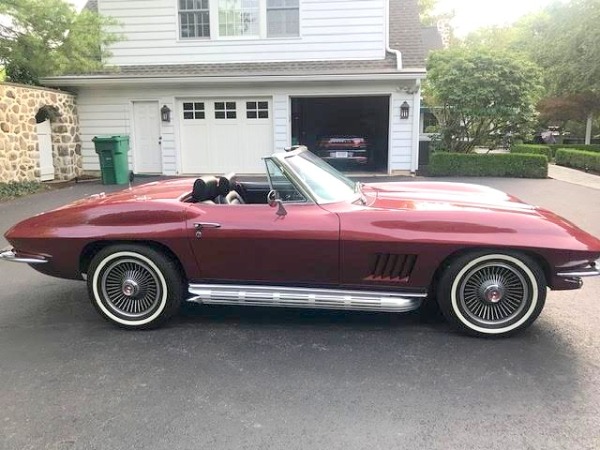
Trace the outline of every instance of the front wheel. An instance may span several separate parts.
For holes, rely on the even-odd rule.
[[[109,246],[102,250],[93,258],[88,271],[88,291],[93,305],[105,319],[121,327],[131,329],[144,329],[157,327],[174,314],[178,309],[182,300],[182,281],[176,263],[153,248],[140,245],[123,245]]]
[[[508,336],[526,328],[534,322],[543,309],[547,290],[545,276],[537,263],[525,255],[502,253],[476,253],[464,255],[452,261],[441,277],[437,294],[439,306],[447,320],[459,330],[475,336]]]

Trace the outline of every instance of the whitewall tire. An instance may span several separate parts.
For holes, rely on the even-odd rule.
[[[147,246],[123,244],[111,246],[103,249],[93,258],[88,271],[88,289],[91,302],[99,313],[107,320],[118,326],[131,329],[140,329],[153,328],[160,325],[177,311],[182,301],[182,281],[176,264],[162,253]]]
[[[479,252],[464,255],[453,260],[443,273],[438,286],[437,297],[440,308],[448,321],[458,329],[471,335],[495,337],[507,336],[523,330],[533,323],[542,311],[545,301],[547,288],[544,273],[536,262],[528,256],[516,253],[487,253]]]

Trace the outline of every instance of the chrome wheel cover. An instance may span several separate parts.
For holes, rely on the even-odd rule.
[[[528,309],[532,299],[532,290],[525,274],[513,265],[500,261],[490,261],[476,265],[463,275],[457,288],[458,306],[465,318],[475,325],[485,328],[499,328],[510,324],[520,319]]]
[[[130,257],[123,257],[110,262],[102,271],[98,280],[104,304],[116,315],[129,320],[140,319],[152,314],[160,306],[163,295],[162,285],[156,273],[151,266],[142,260]]]

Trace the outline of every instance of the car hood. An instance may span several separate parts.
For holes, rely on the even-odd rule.
[[[462,183],[428,182],[398,182],[394,183],[371,183],[364,185],[364,192],[370,199],[370,207],[388,209],[436,210],[440,211],[461,210],[505,210],[536,213],[537,208],[523,202],[517,198],[498,190],[484,186]]]
[[[65,206],[60,209],[89,205],[93,204],[95,205],[154,200],[173,200],[178,201],[183,197],[190,194],[192,190],[194,179],[188,178],[183,179],[176,179],[152,182],[119,191],[112,193],[101,193],[92,195]]]
[[[367,183],[363,189],[368,200],[367,207],[378,219],[354,214],[353,220],[363,227],[370,223],[385,224],[385,228],[395,228],[402,229],[403,238],[408,239],[413,231],[418,239],[429,233],[432,239],[437,239],[441,232],[446,239],[456,239],[461,242],[470,242],[474,245],[488,244],[492,246],[509,244],[515,247],[529,247],[534,241],[540,247],[593,251],[592,258],[597,258],[600,251],[600,240],[580,229],[576,225],[548,210],[525,203],[513,196],[492,188],[472,184],[433,182]],[[402,211],[411,213],[394,215],[392,220],[387,213],[391,211]]]

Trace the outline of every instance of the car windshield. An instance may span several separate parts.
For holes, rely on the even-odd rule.
[[[309,151],[305,151],[285,158],[287,165],[292,169],[294,173],[310,190],[315,196],[319,203],[328,203],[348,200],[356,196],[357,192],[357,184],[343,175],[327,163]]]

